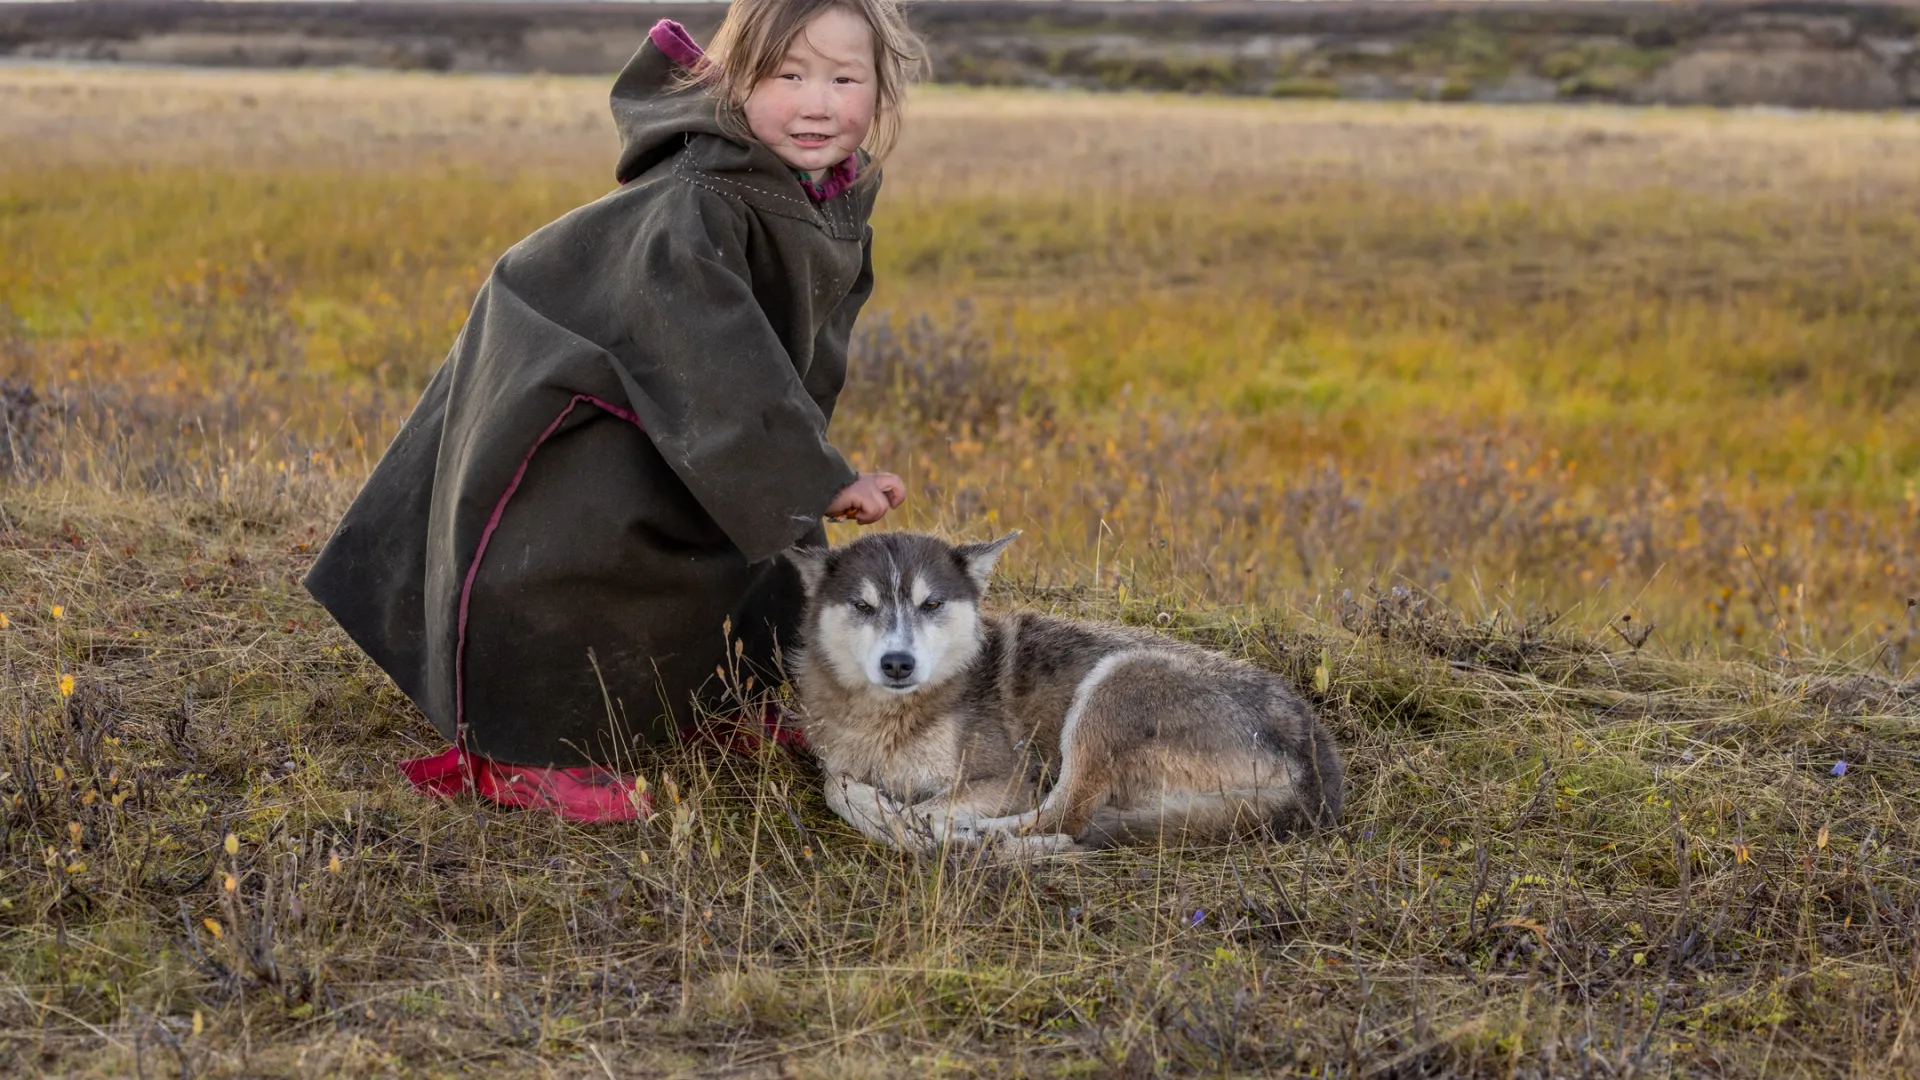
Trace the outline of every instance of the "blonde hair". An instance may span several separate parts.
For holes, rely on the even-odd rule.
[[[872,160],[861,172],[861,183],[874,176],[899,139],[906,88],[925,71],[925,44],[908,26],[896,0],[734,0],[707,48],[705,60],[689,75],[689,82],[710,88],[722,102],[721,124],[738,137],[751,138],[744,116],[744,103],[761,81],[776,74],[794,40],[815,16],[837,7],[863,19],[872,31],[875,52],[876,110],[864,147]]]

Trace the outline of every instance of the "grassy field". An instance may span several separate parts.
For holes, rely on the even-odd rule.
[[[0,1071],[85,1075],[1159,1075],[1900,1075],[1920,1069],[1920,698],[1914,598],[1920,584],[1920,120],[1911,117],[1398,106],[933,92],[921,95],[876,220],[879,286],[834,435],[853,459],[909,478],[908,524],[972,537],[1017,525],[1000,602],[1155,624],[1286,672],[1329,714],[1353,769],[1344,826],[1306,841],[1096,855],[1023,869],[889,856],[831,819],[799,765],[674,748],[646,765],[670,811],[647,826],[591,829],[416,800],[388,767],[436,737],[299,590],[295,580],[454,334],[477,282],[507,243],[608,187],[613,143],[601,83],[523,78],[11,70],[0,80],[0,819]]]

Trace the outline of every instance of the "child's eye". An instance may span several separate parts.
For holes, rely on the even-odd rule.
[[[875,610],[874,606],[863,600],[852,600],[851,605],[855,611],[864,614],[871,614]]]
[[[938,611],[943,605],[943,601],[936,599],[928,599],[920,605],[921,610],[928,612]]]

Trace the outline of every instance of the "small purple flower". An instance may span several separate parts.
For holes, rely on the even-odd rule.
[[[1837,777],[1844,777],[1848,770],[1848,762],[1844,760],[1838,760],[1830,771],[1830,775]]]
[[[1363,835],[1363,840],[1369,840],[1373,839],[1374,834],[1372,830],[1366,830]]]
[[[1067,914],[1069,921],[1076,919],[1082,914],[1082,908],[1076,906],[1068,909]]]
[[[1206,912],[1202,909],[1196,909],[1193,913],[1189,921],[1190,927],[1197,927],[1205,920]]]

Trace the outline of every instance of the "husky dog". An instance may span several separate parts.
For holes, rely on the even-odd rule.
[[[837,549],[791,549],[808,595],[801,647],[791,658],[805,735],[825,768],[828,805],[870,839],[916,850],[989,843],[1028,856],[1166,839],[1213,840],[1260,831],[1294,832],[1333,822],[1341,808],[1343,768],[1332,739],[1310,708],[1275,674],[1144,630],[1026,613],[987,616],[979,609],[991,568],[1017,532],[993,542],[955,546],[929,535],[878,533]]]

